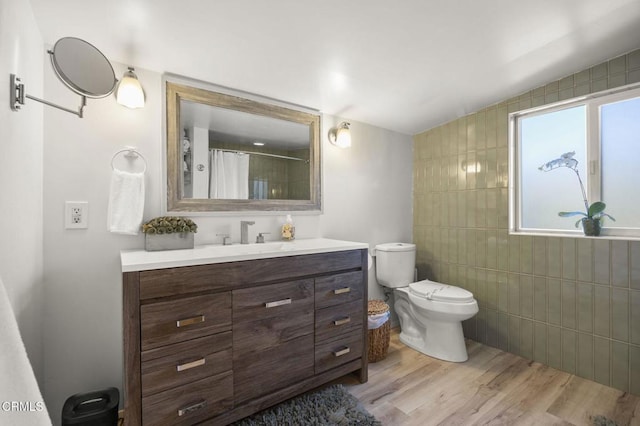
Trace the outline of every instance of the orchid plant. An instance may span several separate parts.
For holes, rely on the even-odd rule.
[[[599,235],[599,222],[601,218],[605,216],[615,221],[613,217],[604,212],[606,205],[603,201],[597,201],[589,205],[584,185],[579,173],[578,167],[578,160],[574,159],[575,151],[571,151],[563,154],[558,158],[548,162],[539,167],[539,170],[546,172],[562,167],[568,168],[575,172],[579,182],[585,207],[585,211],[570,211],[568,212],[562,211],[557,214],[562,217],[583,216],[574,224],[577,229],[582,222],[586,235],[593,235],[587,232],[585,221],[597,222],[597,231],[594,235]]]

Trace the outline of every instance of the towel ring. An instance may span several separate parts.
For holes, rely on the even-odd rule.
[[[114,163],[115,159],[119,154],[124,153],[124,157],[130,160],[135,160],[141,158],[143,162],[144,167],[141,173],[145,174],[147,167],[147,162],[144,156],[138,151],[132,148],[127,148],[118,151],[113,155],[111,163],[112,170],[116,170]]]

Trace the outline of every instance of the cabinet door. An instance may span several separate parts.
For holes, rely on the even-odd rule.
[[[245,401],[291,384],[314,374],[314,280],[308,279],[237,290],[233,291],[233,361],[235,402]]]

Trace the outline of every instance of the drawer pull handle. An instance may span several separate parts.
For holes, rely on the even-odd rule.
[[[205,400],[203,400],[199,402],[190,406],[180,409],[176,410],[179,417],[183,416],[190,413],[194,411],[196,411],[206,406],[206,404],[207,404]]]
[[[347,293],[349,293],[351,289],[349,288],[351,287],[343,287],[345,288],[336,289],[333,291],[335,295]]]
[[[265,305],[266,308],[271,308],[279,306],[291,304],[292,303],[292,299],[290,298],[285,299],[271,302],[266,302]]]
[[[176,321],[176,326],[177,328],[184,327],[191,325],[205,322],[205,317],[204,315],[200,315],[195,317],[184,319]]]
[[[334,320],[333,323],[336,327],[337,326],[349,323],[351,321],[350,317],[345,317],[345,318],[338,320]]]
[[[183,364],[177,365],[175,369],[179,372],[191,369],[200,366],[204,365],[206,362],[205,358],[201,358],[201,359]]]
[[[334,351],[333,354],[336,357],[340,357],[340,356],[348,354],[350,351],[350,349],[351,348],[347,347],[343,349],[338,351]]]

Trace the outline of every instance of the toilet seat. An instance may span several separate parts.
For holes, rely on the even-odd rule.
[[[429,300],[450,303],[469,303],[474,301],[473,294],[467,290],[457,287],[430,281],[428,280],[421,281],[409,284],[409,292],[415,296]]]

